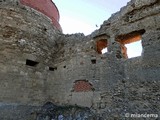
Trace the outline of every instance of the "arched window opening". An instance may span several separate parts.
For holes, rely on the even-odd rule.
[[[97,45],[96,48],[97,46],[97,51],[99,54],[103,54],[107,52],[108,51],[107,48],[107,40],[105,39],[101,39],[103,40],[98,40],[96,44]]]
[[[103,54],[107,52],[108,52],[107,47],[107,43],[108,45],[107,40],[109,37],[109,36],[105,34],[101,34],[101,35],[94,37],[94,38],[96,42],[96,50],[98,53],[99,54]]]

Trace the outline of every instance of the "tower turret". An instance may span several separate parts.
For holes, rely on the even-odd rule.
[[[59,18],[60,18],[58,9],[54,3],[53,4],[52,0],[20,0],[20,2],[24,5],[28,6],[44,14],[50,18],[51,19],[54,26],[61,31],[62,30],[60,25],[59,22]]]

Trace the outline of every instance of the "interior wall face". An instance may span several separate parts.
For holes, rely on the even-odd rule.
[[[102,24],[100,29],[95,31],[90,35],[86,36],[79,34],[65,35],[54,26],[49,18],[40,12],[24,5],[22,5],[18,0],[11,0],[7,1],[2,1],[0,5],[0,47],[0,116],[5,119],[13,117],[13,119],[18,120],[16,116],[29,116],[26,114],[21,114],[21,109],[25,113],[33,110],[47,102],[51,102],[60,105],[75,105],[85,107],[87,107],[103,119],[116,119],[120,118],[125,119],[125,113],[134,113],[138,111],[141,113],[152,113],[159,114],[160,105],[159,101],[160,97],[160,84],[159,80],[160,76],[160,53],[159,49],[160,41],[160,17],[159,13],[160,7],[160,2],[157,0],[141,2],[137,0],[130,1],[127,6],[126,6],[118,12],[114,14]],[[136,36],[141,36],[143,51],[141,56],[128,59],[124,50],[122,49],[124,44],[134,41],[130,39]],[[104,54],[100,54],[97,50],[97,41],[102,41],[102,47],[107,46],[108,51]],[[24,117],[24,120],[37,118],[33,114],[28,117]],[[8,108],[12,108],[12,114],[8,115]]]

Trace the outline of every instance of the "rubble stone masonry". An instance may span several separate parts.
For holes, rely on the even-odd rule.
[[[152,114],[158,114],[160,118],[160,0],[132,0],[118,12],[113,15],[101,25],[100,29],[96,30],[87,37],[80,33],[74,34],[63,34],[57,24],[58,14],[53,12],[55,18],[57,23],[53,24],[52,18],[38,9],[34,1],[34,7],[27,4],[26,0],[0,0],[0,120],[44,120],[59,119],[62,117],[67,120],[73,119],[104,120],[130,120],[135,118],[126,118],[125,113]],[[143,50],[141,56],[129,59],[127,53],[126,44],[135,42],[141,40]],[[108,52],[102,55],[101,50],[107,46]],[[159,118],[149,118],[149,120],[155,120]],[[39,109],[44,105],[48,107],[42,107],[41,113]],[[51,115],[52,111],[55,116]]]

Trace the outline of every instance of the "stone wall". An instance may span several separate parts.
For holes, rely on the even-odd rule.
[[[96,115],[101,117],[101,119],[125,119],[125,113],[138,113],[159,114],[160,106],[159,100],[160,98],[160,84],[159,80],[160,76],[159,50],[160,40],[160,17],[159,13],[160,9],[160,2],[157,0],[132,0],[118,12],[114,14],[102,24],[100,29],[95,31],[90,36],[85,36],[79,33],[68,35],[64,35],[53,26],[51,21],[44,15],[33,9],[20,4],[18,0],[11,0],[7,1],[2,1],[0,5],[0,25],[2,29],[0,31],[0,58],[0,94],[1,92],[0,101],[3,107],[0,106],[0,115],[3,114],[5,119],[10,120],[5,117],[6,112],[2,110],[6,104],[26,105],[25,111],[32,111],[36,106],[40,106],[49,101],[59,105],[76,105],[90,108]],[[143,51],[141,56],[129,59],[127,57],[127,49],[125,49],[125,44],[135,41],[142,38],[142,43]],[[101,54],[101,50],[107,46],[108,52],[104,54]],[[20,116],[20,110],[15,108],[13,115],[17,116],[16,109]],[[28,108],[27,106],[33,106]]]
[[[0,63],[0,73],[1,85],[0,89],[1,93],[0,101],[9,103],[12,102],[29,104],[27,103],[35,104],[40,103],[45,100],[45,91],[46,85],[45,87],[48,71],[48,66],[50,66],[50,62],[52,58],[52,54],[56,51],[56,42],[54,42],[58,39],[58,35],[62,33],[58,31],[52,25],[51,21],[47,17],[40,13],[30,8],[22,6],[19,2],[13,1],[8,1],[4,2],[1,2],[0,9],[1,19],[0,27],[1,25],[0,34],[0,42],[1,46],[0,53],[1,58]],[[34,66],[27,64],[27,60],[37,62],[37,66]]]

